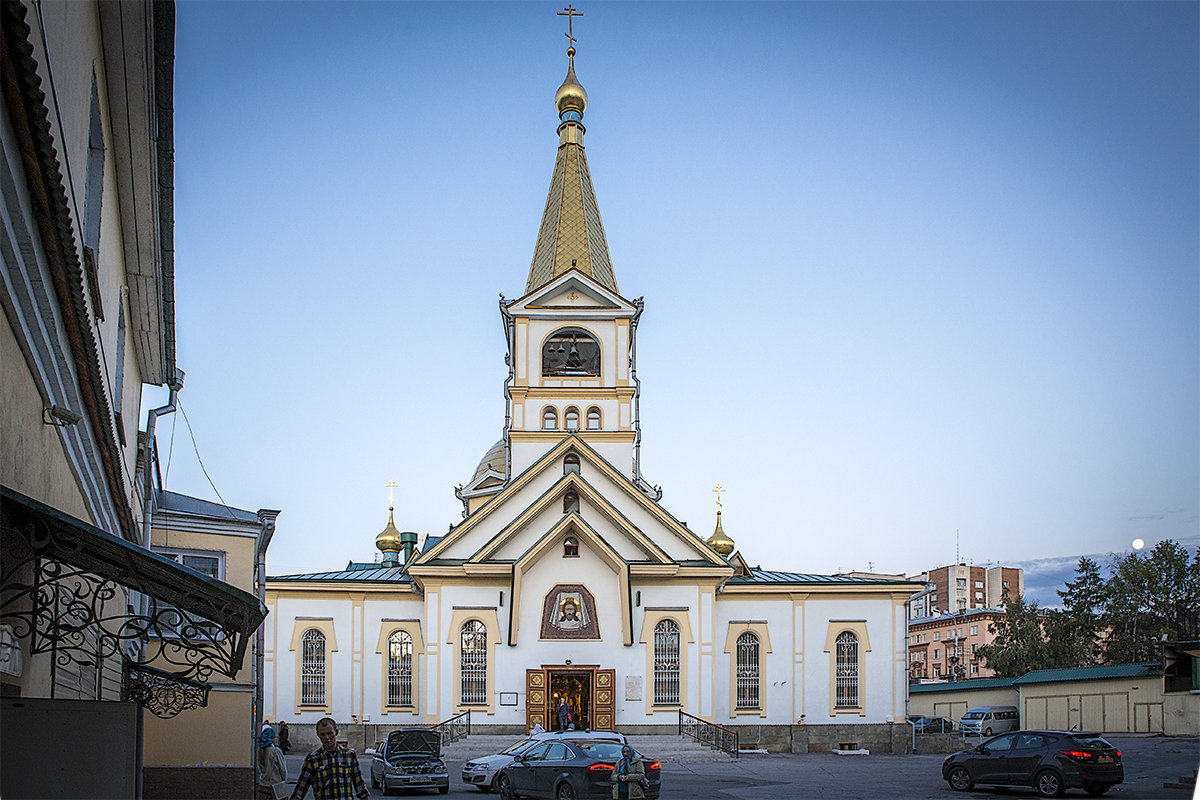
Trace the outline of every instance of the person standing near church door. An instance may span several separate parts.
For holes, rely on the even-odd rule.
[[[566,731],[571,721],[571,713],[565,697],[560,697],[560,702],[557,711],[558,731]]]

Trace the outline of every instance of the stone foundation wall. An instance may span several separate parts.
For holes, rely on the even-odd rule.
[[[726,726],[738,732],[740,747],[764,749],[769,752],[814,753],[828,753],[844,744],[852,744],[875,753],[907,754],[913,752],[911,728],[906,724],[878,723],[873,724],[809,725],[742,725]],[[403,726],[366,724],[347,724],[339,727],[339,738],[359,754],[385,740],[389,732]],[[308,753],[320,746],[314,725],[289,724],[291,750]],[[620,725],[619,731],[628,735],[673,735],[677,733],[677,725]],[[934,736],[919,736],[917,752],[954,752],[962,748],[949,741],[960,741],[956,736],[944,736],[948,743],[933,743]],[[472,734],[512,735],[514,739],[527,733],[522,726],[472,724]],[[921,740],[929,740],[924,748],[943,747],[948,749],[923,749]]]
[[[791,753],[829,753],[845,744],[868,750],[873,754],[884,753],[907,754],[912,752],[911,728],[906,724],[882,723],[878,724],[791,725]]]
[[[212,767],[194,766],[182,767],[144,766],[143,771],[143,797],[147,800],[244,800],[255,797],[254,770],[250,767]]]

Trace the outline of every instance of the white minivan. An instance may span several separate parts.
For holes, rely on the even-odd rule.
[[[1019,720],[1018,709],[1013,706],[988,706],[972,708],[961,718],[960,729],[963,734],[980,734],[987,736],[1019,728]]]

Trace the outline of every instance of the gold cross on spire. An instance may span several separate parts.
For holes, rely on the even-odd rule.
[[[394,508],[393,495],[393,489],[399,485],[393,480],[389,480],[385,485],[389,490],[389,508]]]
[[[719,512],[721,508],[721,493],[727,490],[722,486],[718,483],[712,491],[718,496],[716,501],[718,510]]]
[[[560,12],[555,12],[560,16],[568,16],[568,32],[565,34],[569,40],[572,47],[576,40],[573,36],[573,29],[572,25],[573,21],[573,17],[578,16],[582,18],[583,14],[579,12],[570,5],[569,5],[563,9],[565,10]]]

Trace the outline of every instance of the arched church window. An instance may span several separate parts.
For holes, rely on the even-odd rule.
[[[568,537],[564,540],[564,557],[579,557],[579,546],[578,541],[574,536]]]
[[[580,506],[578,494],[574,490],[569,490],[564,494],[563,507],[563,513],[579,512]]]
[[[759,638],[754,632],[745,632],[738,637],[736,644],[736,709],[760,709],[760,681]]]
[[[578,474],[580,473],[580,460],[578,454],[574,453],[568,453],[564,458],[564,475],[571,472]]]
[[[835,708],[853,708],[859,706],[859,666],[858,637],[853,632],[845,631],[836,636],[836,669]]]
[[[326,702],[326,637],[320,630],[310,629],[302,636],[301,659],[301,695],[300,704],[308,706],[323,706]]]
[[[388,640],[388,706],[412,706],[413,647],[411,635],[402,629],[391,634]]]
[[[551,335],[544,344],[542,358],[542,376],[600,376],[600,346],[593,336],[580,328],[564,328]]]
[[[654,689],[653,704],[658,705],[680,705],[680,632],[678,624],[669,618],[657,622],[654,633]]]
[[[587,409],[586,424],[586,430],[601,430],[601,410],[597,407],[593,406]]]
[[[564,413],[564,426],[567,431],[576,431],[579,429],[580,417],[580,413],[578,408],[571,406],[566,409]]]
[[[542,418],[542,426],[543,430],[555,430],[558,426],[558,421],[557,410],[552,406],[546,406],[543,411]]]
[[[487,701],[487,634],[485,625],[479,620],[469,620],[463,624],[460,634],[460,703],[466,705],[485,705]]]

